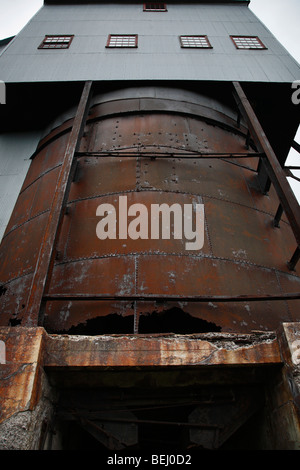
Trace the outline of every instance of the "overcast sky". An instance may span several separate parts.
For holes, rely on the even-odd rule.
[[[251,0],[249,7],[299,63],[300,63],[300,0]],[[43,0],[0,0],[0,40],[17,34],[25,25],[29,20],[43,5]],[[292,150],[288,160],[288,165],[299,165],[299,161],[300,157],[298,153]],[[290,182],[300,201],[300,183],[292,181]],[[300,143],[300,128],[295,139]],[[295,175],[300,176],[300,172],[294,172]]]

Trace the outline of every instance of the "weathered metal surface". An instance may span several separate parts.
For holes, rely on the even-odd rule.
[[[289,370],[294,376],[297,383],[300,384],[300,326],[299,322],[293,322],[291,323],[284,323],[280,328],[277,334],[279,343],[282,351],[282,355],[284,359],[285,363]],[[293,390],[295,394],[296,401],[300,404],[300,390]]]
[[[168,337],[160,336],[155,337],[137,336],[130,337],[124,336],[92,336],[79,338],[78,336],[66,335],[47,335],[44,367],[102,367],[169,366],[216,366],[221,365],[240,366],[264,364],[279,364],[281,360],[276,338],[272,335],[258,333],[251,335],[227,335],[217,334],[212,338],[206,338],[199,335],[176,335]],[[146,354],[140,353],[147,350]]]
[[[246,422],[252,414],[263,406],[264,412],[275,414],[273,424],[278,432],[271,442],[271,448],[299,449],[299,418],[296,407],[297,399],[294,380],[298,381],[299,354],[295,343],[299,337],[299,324],[284,324],[280,332],[255,332],[248,334],[215,333],[186,335],[114,335],[92,336],[50,335],[42,328],[0,328],[0,341],[4,341],[6,348],[5,362],[0,364],[1,387],[0,392],[0,423],[2,432],[9,421],[20,414],[33,417],[30,425],[16,445],[11,444],[11,448],[22,449],[29,435],[32,445],[43,441],[43,426],[34,421],[37,412],[43,420],[40,400],[43,386],[42,370],[46,371],[53,388],[48,388],[47,400],[54,398],[56,386],[60,387],[60,401],[55,401],[57,413],[53,414],[51,407],[47,410],[47,420],[56,425],[76,420],[105,446],[110,449],[122,448],[135,443],[141,448],[161,434],[165,451],[164,433],[176,431],[179,445],[184,445],[180,431],[184,429],[189,441],[207,448],[218,448]],[[292,364],[294,379],[285,383],[283,370],[287,375]],[[111,434],[112,440],[105,439],[104,433]],[[178,441],[172,435],[172,445]]]
[[[26,305],[26,324],[30,326],[38,324],[40,320],[39,316],[42,305],[42,298],[47,281],[49,277],[53,259],[53,253],[55,249],[57,237],[59,236],[61,222],[64,214],[65,206],[68,196],[69,187],[72,181],[74,165],[74,158],[76,150],[78,150],[80,144],[80,140],[84,130],[85,121],[89,108],[89,103],[91,92],[92,82],[86,82],[74,121],[71,133],[58,176],[56,186],[54,191],[52,191],[53,197],[47,222],[41,243],[35,268],[31,287]]]
[[[168,153],[192,150],[195,152],[245,152],[245,137],[226,131],[220,127],[215,126],[188,116],[183,117],[175,113],[170,114],[166,112],[162,114],[163,108],[159,113],[154,111],[142,114],[141,112],[131,116],[121,116],[113,118],[108,118],[103,121],[95,122],[90,130],[89,143],[88,151],[127,150],[135,150],[162,151]],[[214,113],[216,119],[218,113]],[[123,108],[126,103],[122,103]],[[165,106],[162,102],[161,106]]]
[[[281,377],[276,379],[276,388],[271,381],[268,393],[269,396],[268,401],[268,407],[273,416],[272,426],[276,429],[280,429],[283,423],[282,433],[275,435],[274,444],[283,449],[287,449],[300,450],[300,326],[299,322],[293,322],[291,323],[284,323],[277,329],[277,340],[281,356],[285,366],[282,371]]]
[[[21,276],[11,280],[7,285],[3,288],[0,300],[1,300],[1,325],[9,325],[14,326],[22,324],[23,318],[26,319],[25,308],[26,303],[30,287],[32,280],[32,272]]]
[[[300,244],[300,207],[295,195],[292,190],[285,176],[284,172],[261,126],[239,82],[233,82],[234,93],[239,109],[248,123],[249,129],[256,144],[266,155],[266,159],[265,163],[268,175],[274,186],[280,198],[281,203],[292,228],[298,247]]]
[[[43,147],[41,146],[43,139],[40,144],[40,149],[38,150],[39,158],[35,158],[33,157],[29,172],[27,174],[23,184],[22,191],[29,187],[49,172],[54,170],[62,164],[66,147],[68,142],[69,137],[69,133],[63,134],[59,134],[56,136],[50,133],[48,143],[47,141],[47,146]],[[62,130],[64,129],[64,126],[61,126]]]
[[[39,398],[40,386],[39,380],[41,368],[46,367],[48,371],[52,369],[71,367],[79,370],[83,365],[88,369],[96,367],[133,366],[179,366],[184,364],[194,366],[217,366],[223,364],[234,366],[280,365],[281,360],[276,336],[272,333],[259,333],[248,335],[215,334],[211,336],[199,335],[184,336],[176,335],[146,337],[108,336],[99,336],[81,337],[69,335],[48,335],[43,328],[19,328],[0,327],[0,341],[5,344],[5,354],[1,354],[0,375],[1,379],[0,398],[0,423],[7,419],[15,413],[34,409]],[[140,353],[144,350],[148,351],[146,355]]]
[[[293,244],[293,233],[285,217],[281,219],[279,228],[274,228],[274,218],[280,201],[272,189],[267,197],[261,194],[256,173],[258,162],[257,153],[252,147],[246,148],[246,134],[236,127],[218,121],[220,114],[211,110],[209,122],[197,115],[180,113],[180,102],[177,112],[166,112],[162,101],[153,98],[147,114],[136,111],[126,114],[126,100],[105,103],[105,115],[98,114],[104,109],[95,105],[86,126],[67,203],[67,212],[63,218],[54,261],[45,295],[56,295],[56,300],[46,302],[44,325],[50,332],[62,332],[76,326],[98,334],[105,332],[139,332],[139,325],[147,323],[153,311],[157,313],[155,326],[146,326],[146,332],[158,331],[166,314],[169,322],[169,331],[183,332],[191,330],[184,323],[198,319],[198,324],[193,323],[196,332],[201,332],[204,324],[214,330],[245,332],[255,329],[275,330],[280,322],[297,320],[299,313],[299,300],[288,296],[300,292],[298,272],[290,273],[287,264]],[[41,244],[42,220],[46,223],[62,159],[69,137],[71,120],[54,130],[50,139],[45,138],[40,151],[35,156],[10,224],[10,230],[5,238],[1,255],[5,293],[1,296],[2,308],[1,323],[7,325],[11,319],[26,321],[25,305],[28,293],[28,282],[35,268],[37,247]],[[199,250],[186,250],[185,239],[130,239],[99,239],[95,233],[99,219],[95,212],[100,204],[108,203],[117,208],[120,195],[127,198],[128,207],[135,203],[143,204],[150,215],[152,204],[204,204],[204,246]],[[107,296],[137,295],[172,296],[211,296],[211,302],[194,302],[121,300],[91,300],[100,295]],[[249,295],[252,300],[225,302],[213,300],[222,295],[234,298]],[[116,331],[104,326],[110,317]],[[229,158],[234,153],[246,158]],[[72,298],[57,300],[60,294]],[[16,259],[12,261],[11,252],[17,253]],[[278,300],[268,301],[268,296],[274,296]],[[116,105],[121,102],[119,115]],[[179,317],[175,319],[174,307]]]
[[[4,342],[5,346],[5,363],[0,363],[0,378],[1,382],[0,393],[0,423],[7,419],[15,413],[33,410],[38,400],[39,392],[39,375],[42,362],[42,344],[44,332],[44,328],[34,328],[22,329],[6,328],[0,327],[0,340]]]
[[[30,273],[34,270],[46,222],[48,214],[46,211],[39,215],[39,216],[31,219],[30,216],[27,221],[21,225],[15,230],[11,231],[3,240],[1,246],[1,283],[6,283],[20,277]]]

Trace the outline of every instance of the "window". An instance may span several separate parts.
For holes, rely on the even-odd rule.
[[[106,47],[111,48],[123,48],[121,47],[130,48],[136,48],[137,46],[137,40],[138,36],[136,35],[109,35]]]
[[[180,36],[181,47],[186,48],[212,48],[212,47],[207,37],[208,36]]]
[[[146,2],[145,4],[144,2],[144,6],[143,10],[145,11],[158,12],[162,12],[167,11],[166,5],[165,3],[153,2]]]
[[[74,36],[72,35],[60,35],[52,36],[46,35],[42,43],[40,44],[39,49],[65,49],[69,48]]]
[[[230,36],[237,49],[266,49],[266,48],[259,38],[256,36]]]

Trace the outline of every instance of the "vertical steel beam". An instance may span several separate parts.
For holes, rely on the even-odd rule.
[[[300,258],[300,250],[299,246],[298,246],[293,255],[291,259],[288,264],[289,269],[293,271]]]
[[[79,147],[89,109],[91,96],[92,82],[88,80],[85,84],[74,120],[68,143],[58,178],[54,195],[38,256],[26,307],[27,311],[26,326],[37,326],[39,323],[39,317],[46,285],[51,272],[55,252],[55,248],[65,210],[74,171],[76,167],[76,163],[75,154]]]
[[[295,141],[293,141],[292,146],[299,154],[300,152],[300,144]]]
[[[271,184],[270,178],[269,178],[265,163],[265,161],[263,158],[259,158],[259,165],[258,163],[257,173],[259,185],[263,194],[267,195],[270,190]]]
[[[300,240],[300,206],[289,184],[284,171],[279,162],[256,115],[247,98],[239,82],[233,82],[233,86],[234,90],[233,94],[239,110],[246,121],[253,139],[259,150],[265,154],[264,163],[270,179],[275,188],[276,191],[283,209],[287,217],[296,240],[297,244],[296,252],[299,252]]]
[[[280,226],[279,223],[283,213],[283,208],[281,204],[279,204],[279,206],[275,215],[274,220],[274,227],[280,228],[278,227]]]

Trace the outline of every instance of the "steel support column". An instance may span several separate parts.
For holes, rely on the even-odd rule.
[[[233,94],[240,113],[242,114],[248,125],[249,130],[258,150],[263,152],[265,156],[263,159],[268,175],[276,191],[283,209],[287,217],[296,240],[297,246],[294,255],[288,263],[289,269],[293,270],[298,259],[295,255],[299,252],[300,240],[300,206],[287,180],[284,170],[281,166],[256,115],[247,98],[239,82],[233,82]]]
[[[51,269],[55,252],[56,242],[58,238],[61,224],[65,211],[68,195],[76,165],[75,153],[79,149],[80,141],[83,133],[91,97],[92,82],[88,80],[85,84],[73,124],[68,143],[59,175],[46,227],[40,248],[26,308],[27,308],[27,315],[26,326],[38,326],[43,297],[48,279],[51,274]]]
[[[295,141],[293,141],[292,146],[299,154],[300,152],[300,144]]]

